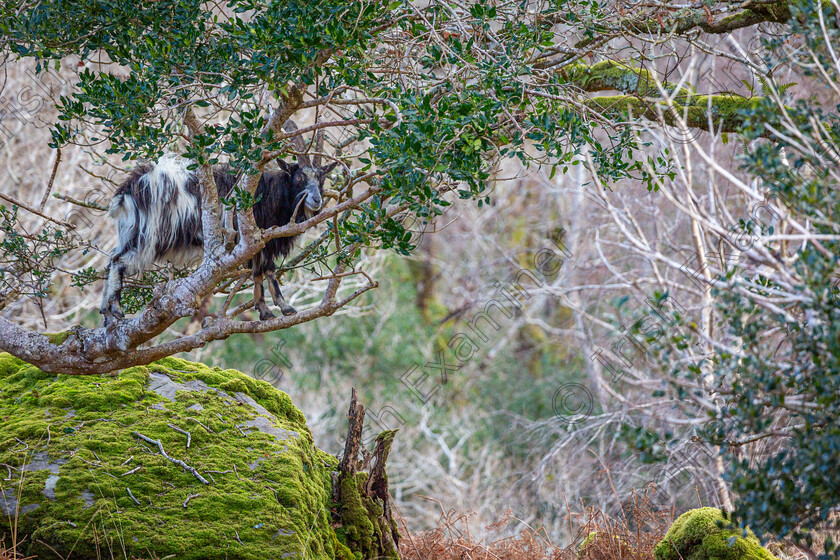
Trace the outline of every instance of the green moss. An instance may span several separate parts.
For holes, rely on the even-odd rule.
[[[246,384],[240,379],[235,379],[225,382],[220,385],[220,388],[228,392],[237,392],[248,393],[248,388]]]
[[[293,423],[305,425],[305,418],[301,411],[295,407],[290,398],[285,393],[278,391],[267,382],[254,379],[236,370],[229,369],[223,370],[173,357],[167,357],[149,365],[149,370],[165,374],[180,382],[199,380],[211,387],[215,387],[227,392],[244,392],[253,398],[262,406],[277,416],[281,416]],[[308,428],[303,431],[302,436],[312,441],[311,433]],[[228,388],[223,387],[226,383]]]
[[[73,332],[68,330],[57,333],[42,333],[46,336],[50,343],[58,346],[67,340],[72,333]]]
[[[24,362],[13,356],[6,353],[0,353],[0,376],[4,377],[17,371],[24,363]]]
[[[732,525],[717,508],[701,508],[687,511],[675,521],[654,549],[656,560],[775,560],[775,557],[766,550],[750,530],[744,538],[743,531]]]
[[[284,393],[234,370],[222,370],[173,358],[121,371],[116,377],[50,375],[0,352],[0,462],[14,467],[12,481],[0,480],[2,497],[21,495],[19,520],[0,509],[0,535],[10,536],[16,523],[19,540],[26,535],[25,553],[47,560],[58,554],[82,560],[112,556],[142,557],[175,555],[178,559],[259,559],[293,557],[301,559],[350,559],[355,557],[331,525],[332,474],[338,459],[316,449],[302,414]],[[156,448],[135,436],[134,431],[161,442],[168,454],[194,467],[211,483],[205,486],[197,478],[164,458]],[[261,413],[236,394],[245,393],[274,415],[267,420],[278,432],[268,434],[252,426]],[[176,391],[172,400],[151,389],[152,376],[157,384],[201,382],[220,391],[201,389],[204,385],[192,383]],[[186,436],[170,428],[170,423],[191,433],[191,445],[186,448]],[[49,480],[55,500],[44,493]],[[355,528],[365,521],[354,516]]]
[[[673,93],[679,89],[676,84],[665,81],[658,82],[650,71],[629,65],[610,61],[603,61],[592,65],[580,63],[559,70],[558,75],[564,82],[572,84],[590,92],[609,90],[614,90],[642,97],[660,97],[660,85],[667,93]],[[679,91],[686,95],[695,93],[695,89],[683,87]]]
[[[596,539],[599,533],[598,531],[591,531],[587,536],[581,543],[578,548],[580,552],[583,550],[591,543]]]
[[[363,554],[372,549],[375,535],[375,529],[361,495],[360,490],[366,479],[365,473],[357,473],[356,477],[345,478],[340,484],[340,489],[342,501],[339,511],[343,527],[343,532],[347,542],[355,544],[354,549],[359,549]]]

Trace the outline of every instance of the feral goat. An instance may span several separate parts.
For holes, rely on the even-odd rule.
[[[115,223],[118,234],[118,244],[111,254],[101,309],[106,326],[115,318],[124,317],[120,305],[120,296],[125,276],[143,272],[156,263],[170,262],[179,266],[195,264],[201,260],[203,253],[200,186],[196,174],[186,168],[191,162],[180,157],[164,156],[155,165],[145,164],[138,166],[120,187],[112,200],[108,214]],[[277,159],[280,170],[263,171],[256,192],[257,201],[253,208],[256,224],[262,229],[289,224],[294,215],[298,223],[318,213],[323,208],[323,185],[326,176],[338,163],[320,167],[320,155],[311,160],[305,155],[298,155],[298,163],[293,165]],[[296,236],[271,239],[251,261],[254,284],[254,302],[261,321],[275,317],[265,302],[263,278],[267,277],[272,299],[284,315],[291,315],[297,312],[283,297],[276,276],[275,258],[279,255],[288,256],[294,244]],[[239,177],[229,166],[221,165],[213,169],[219,197],[228,198]],[[295,143],[299,154],[306,150],[299,135]],[[321,152],[322,139],[319,134],[316,152]]]

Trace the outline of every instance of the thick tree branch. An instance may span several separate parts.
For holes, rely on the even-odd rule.
[[[593,65],[577,64],[560,69],[555,72],[566,85],[577,87],[586,92],[618,91],[623,95],[592,97],[585,104],[600,113],[615,114],[630,112],[636,116],[652,120],[662,120],[667,125],[702,129],[707,131],[736,132],[744,120],[739,111],[753,109],[762,101],[760,97],[747,98],[733,94],[701,95],[691,88],[660,80],[649,70],[611,61],[603,61]],[[662,98],[666,93],[669,99]]]
[[[733,10],[732,4],[725,2],[710,6],[704,4],[694,8],[677,7],[669,8],[663,7],[644,11],[631,17],[622,18],[603,33],[581,40],[574,45],[574,50],[556,49],[563,56],[556,58],[543,60],[535,64],[535,68],[548,68],[572,62],[609,39],[628,34],[637,34],[657,36],[684,35],[698,29],[706,33],[715,34],[728,33],[762,23],[786,23],[791,17],[788,0],[765,2],[758,0],[750,0],[742,3]],[[564,13],[559,13],[549,19],[554,23],[563,23]]]
[[[734,95],[696,95],[692,97],[683,98],[683,102],[674,98],[670,104],[661,99],[643,98],[627,95],[592,97],[588,104],[606,113],[618,114],[628,112],[633,115],[656,121],[662,120],[668,126],[684,126],[712,132],[734,133],[738,131],[743,123],[743,117],[739,115],[739,111],[753,107],[759,102],[761,98],[745,98]]]

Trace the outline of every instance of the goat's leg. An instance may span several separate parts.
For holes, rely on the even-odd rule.
[[[109,281],[111,267],[110,260],[105,269],[106,275],[105,281],[103,287],[103,291],[101,304],[100,309],[100,314],[105,315],[110,295],[109,286],[110,282]]]
[[[259,317],[261,321],[269,320],[275,317],[275,316],[269,309],[265,301],[265,297],[263,283],[263,274],[254,274],[254,296],[255,308],[259,313]]]
[[[236,243],[236,235],[237,233],[235,221],[235,211],[227,208],[223,209],[223,233],[225,249],[229,252],[232,251]]]
[[[121,296],[126,266],[119,256],[112,258],[108,268],[108,277],[106,281],[100,313],[104,316],[104,322],[107,328],[114,318],[120,319],[125,317],[120,305]]]
[[[281,292],[279,283],[276,277],[276,270],[273,266],[270,270],[266,270],[265,274],[268,280],[269,289],[271,293],[274,304],[279,307],[284,316],[288,316],[296,314],[297,312],[284,298]]]

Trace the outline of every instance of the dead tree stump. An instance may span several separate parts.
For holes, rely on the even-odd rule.
[[[353,388],[348,416],[348,432],[343,456],[340,462],[333,490],[334,503],[333,518],[337,525],[336,532],[343,534],[348,545],[352,550],[361,552],[364,559],[399,558],[399,534],[392,510],[386,472],[386,462],[397,430],[384,431],[377,436],[373,452],[369,452],[361,445],[364,421],[364,406],[357,402],[356,390]]]

